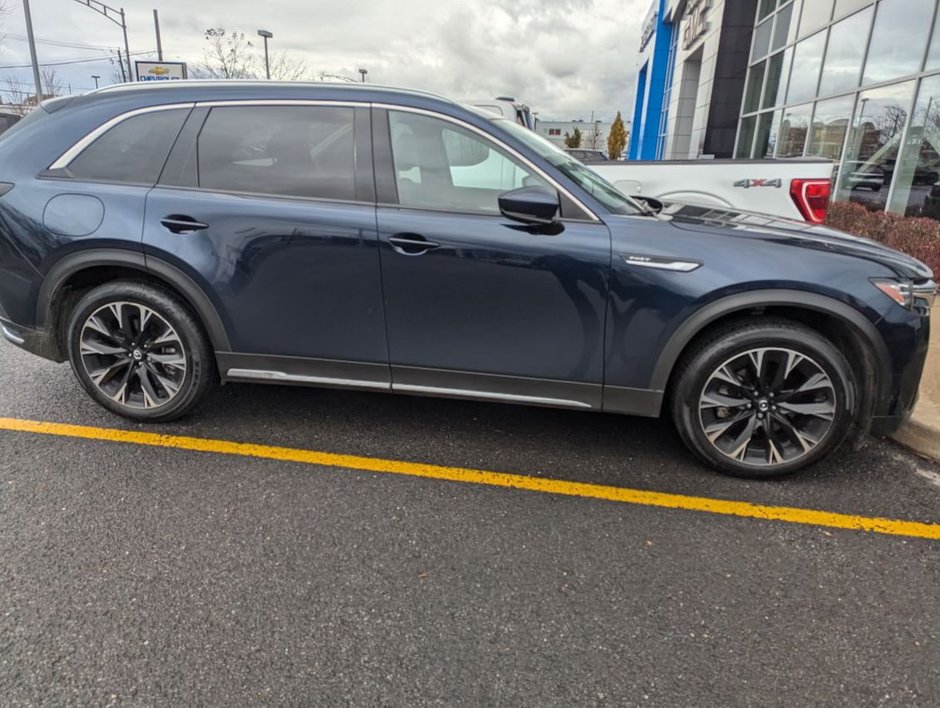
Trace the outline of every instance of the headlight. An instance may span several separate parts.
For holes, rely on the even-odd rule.
[[[872,280],[873,285],[901,306],[912,310],[916,309],[929,311],[933,304],[936,297],[937,285],[931,280],[914,283],[910,281],[880,280]]]

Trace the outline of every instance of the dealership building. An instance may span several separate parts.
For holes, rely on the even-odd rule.
[[[654,0],[642,29],[630,159],[763,158],[823,157],[840,164],[837,199],[863,202],[871,208],[940,218],[940,153],[940,0]]]

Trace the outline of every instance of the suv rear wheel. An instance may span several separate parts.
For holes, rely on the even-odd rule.
[[[673,419],[682,440],[698,457],[722,472],[740,477],[767,478],[791,473],[816,462],[836,450],[846,439],[856,414],[856,384],[852,369],[838,349],[814,330],[785,320],[767,320],[739,323],[721,331],[700,344],[683,359],[671,397]]]
[[[170,420],[181,416],[196,406],[207,394],[217,379],[212,351],[200,325],[184,304],[165,291],[149,284],[120,281],[97,287],[82,297],[73,310],[67,325],[68,354],[73,371],[88,393],[100,404],[111,411],[133,420],[154,422]]]

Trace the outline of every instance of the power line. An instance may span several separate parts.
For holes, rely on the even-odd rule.
[[[35,42],[53,46],[58,46],[70,48],[109,51],[113,51],[115,48],[99,45],[94,45],[57,40],[35,38]],[[29,41],[25,35],[13,34],[7,33],[6,38],[22,41]]]
[[[41,62],[39,66],[56,66],[76,64],[106,61],[110,58],[106,56],[89,59],[81,59],[52,62]],[[15,69],[20,69],[31,68],[32,64],[26,64],[22,65],[6,65],[0,66],[0,70]],[[155,54],[154,50],[134,52],[130,56],[140,56],[147,55],[151,56]]]
[[[5,77],[0,80],[0,94],[5,93],[9,93],[9,90],[4,91],[4,86],[8,89],[13,86],[30,89],[30,94],[36,89],[32,82],[19,81],[8,77]],[[74,90],[80,90],[82,91],[91,90],[95,87],[85,86],[78,86],[73,84],[69,84],[66,80],[66,84]],[[63,79],[59,79],[60,84]]]

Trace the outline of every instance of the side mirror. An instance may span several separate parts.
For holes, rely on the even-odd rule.
[[[541,187],[523,187],[499,195],[498,201],[501,214],[507,218],[529,225],[551,225],[557,222],[560,209],[560,204],[557,192]]]

